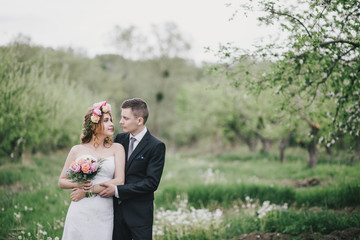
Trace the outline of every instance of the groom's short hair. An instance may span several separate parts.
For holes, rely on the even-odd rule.
[[[145,124],[148,118],[149,114],[149,111],[146,102],[140,98],[131,98],[133,99],[128,99],[123,102],[121,106],[121,108],[125,109],[126,108],[131,108],[131,109],[133,113],[136,117],[142,117],[144,120],[144,124]]]

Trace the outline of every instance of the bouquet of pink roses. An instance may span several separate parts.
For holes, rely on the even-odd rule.
[[[99,159],[97,160],[92,158],[86,157],[88,158],[80,158],[72,162],[67,172],[67,177],[73,181],[74,182],[82,183],[83,182],[88,180],[92,180],[97,174],[100,171],[101,167],[101,163],[102,163],[104,159]]]

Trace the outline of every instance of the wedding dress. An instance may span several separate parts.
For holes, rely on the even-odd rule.
[[[69,207],[66,218],[64,228],[62,239],[65,240],[79,240],[84,239],[88,240],[93,239],[100,240],[111,240],[113,231],[113,198],[104,198],[97,195],[88,198],[84,198],[77,202],[72,201]],[[109,157],[105,158],[101,165],[101,169],[92,181],[93,184],[99,184],[113,179],[115,170],[114,155]],[[90,155],[83,155],[78,158],[87,158],[85,157],[95,158]]]

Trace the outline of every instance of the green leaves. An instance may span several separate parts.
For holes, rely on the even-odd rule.
[[[48,55],[48,60],[51,53],[44,49],[30,46],[19,42],[16,42],[11,45],[0,49],[0,73],[1,78],[0,93],[0,111],[4,114],[0,119],[0,156],[21,157],[22,153],[27,149],[35,152],[40,150],[47,151],[60,147],[64,147],[64,141],[66,141],[65,146],[76,143],[81,130],[80,128],[83,115],[87,108],[82,101],[87,99],[86,90],[80,88],[75,84],[68,83],[67,75],[67,71],[62,70],[56,71],[53,63],[50,70],[49,61],[39,55]]]

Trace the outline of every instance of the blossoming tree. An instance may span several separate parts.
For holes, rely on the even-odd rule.
[[[359,34],[360,22],[360,2],[356,0],[345,1],[341,0],[325,0],[297,1],[295,6],[278,0],[274,1],[261,0],[257,1],[249,0],[239,8],[246,11],[259,10],[265,14],[257,19],[264,24],[279,24],[282,31],[289,35],[283,42],[277,42],[257,47],[257,51],[253,53],[256,57],[260,56],[272,61],[270,71],[258,77],[249,79],[248,87],[256,91],[262,91],[269,88],[276,89],[277,94],[282,96],[282,110],[295,117],[288,119],[295,125],[302,121],[308,125],[308,130],[301,142],[307,147],[309,154],[308,167],[314,167],[317,163],[317,146],[320,142],[329,148],[338,140],[346,135],[351,136],[359,149],[360,105],[360,38]],[[223,48],[222,53],[230,59],[237,59],[232,57],[242,51],[237,48]]]

